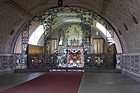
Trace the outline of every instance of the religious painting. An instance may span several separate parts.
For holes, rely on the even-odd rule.
[[[111,44],[113,45],[108,46],[108,54],[115,54],[116,53],[116,49],[115,44]]]
[[[82,46],[82,39],[83,35],[82,28],[80,25],[72,24],[74,25],[69,25],[65,35],[66,39],[65,37],[67,44],[67,46],[70,47],[77,47]]]
[[[61,29],[60,29],[58,34],[59,36],[59,38],[58,45],[61,46],[63,45],[64,35],[64,31]]]

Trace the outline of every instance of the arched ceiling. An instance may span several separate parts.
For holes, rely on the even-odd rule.
[[[103,17],[112,24],[118,34],[124,48],[124,52],[127,53],[139,52],[140,50],[140,43],[139,45],[140,40],[139,35],[140,37],[140,26],[139,22],[140,18],[140,9],[139,11],[140,5],[140,0],[62,0],[64,1],[64,5],[78,6],[81,7],[86,8],[95,12]],[[0,53],[11,53],[12,47],[11,47],[13,44],[16,38],[16,36],[19,32],[19,30],[25,22],[31,18],[35,15],[49,8],[58,6],[58,0],[0,0],[0,46]]]

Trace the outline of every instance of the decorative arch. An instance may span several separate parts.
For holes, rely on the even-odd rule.
[[[53,31],[53,29],[55,29],[59,26],[61,26],[65,24],[69,24],[72,23],[77,24],[77,23],[81,25],[83,30],[87,31],[91,31],[91,29],[96,27],[96,29],[100,30],[100,32],[108,43],[114,43],[117,49],[117,53],[122,53],[122,48],[121,43],[115,30],[111,25],[109,22],[99,15],[92,11],[88,10],[84,8],[72,6],[62,6],[60,7],[55,7],[48,9],[45,11],[37,15],[36,15],[24,25],[21,29],[21,33],[19,33],[19,36],[15,45],[14,52],[17,53],[17,50],[19,54],[20,52],[20,56],[18,54],[17,57],[23,57],[22,58],[24,62],[19,62],[24,64],[25,65],[20,65],[16,67],[19,68],[26,68],[27,66],[27,57],[28,45],[29,37],[30,37],[32,32],[33,32],[32,28],[32,24],[36,23],[37,24],[43,25],[44,29],[44,34],[43,32],[44,40],[49,40],[51,35],[52,35]],[[85,32],[84,37],[86,37],[86,39],[90,39],[88,38],[92,36],[90,36]],[[19,45],[21,45],[21,49],[17,49],[18,44]],[[107,32],[104,32],[105,31]],[[41,36],[42,38],[42,35]],[[21,51],[18,51],[19,50]]]

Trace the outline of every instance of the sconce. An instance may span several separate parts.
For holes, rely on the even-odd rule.
[[[58,5],[61,6],[63,5],[63,0],[58,0]]]

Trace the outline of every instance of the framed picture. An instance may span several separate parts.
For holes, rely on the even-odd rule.
[[[58,44],[59,46],[63,46],[64,37],[64,33],[63,29],[60,29],[58,34],[59,36]]]

